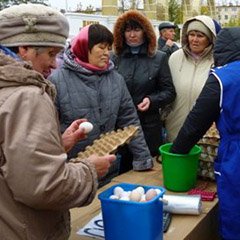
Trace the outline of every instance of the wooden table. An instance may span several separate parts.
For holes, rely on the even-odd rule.
[[[171,224],[168,230],[164,235],[164,240],[184,240],[182,239],[191,240],[218,240],[217,227],[217,206],[218,200],[216,199],[211,202],[203,202],[203,210],[201,214],[197,216],[195,215],[173,215]],[[137,184],[163,186],[163,181],[162,176],[161,165],[158,163],[156,163],[152,171],[139,172],[131,171],[116,177],[110,183],[99,189],[97,195],[111,186],[123,182]],[[91,220],[94,216],[98,215],[101,209],[100,202],[96,196],[93,202],[89,206],[85,207],[72,209],[71,212],[72,231],[71,233],[70,240],[93,240],[93,238],[77,235],[76,232]],[[212,182],[207,182],[207,190],[216,190],[216,185]],[[175,193],[167,191],[166,190],[166,194],[184,194],[182,193]],[[198,186],[202,184],[206,184],[206,182],[198,181]]]

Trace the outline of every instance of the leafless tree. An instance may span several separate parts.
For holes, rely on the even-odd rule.
[[[141,0],[118,0],[119,10],[121,12],[123,12],[130,9],[139,9],[140,6],[142,2]]]

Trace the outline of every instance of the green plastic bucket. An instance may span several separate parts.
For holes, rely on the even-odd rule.
[[[170,153],[169,151],[171,147],[172,143],[168,143],[159,147],[159,150],[162,156],[162,161],[163,181],[164,185],[168,190],[178,192],[182,192],[187,191],[196,186],[197,176],[197,172],[199,161],[199,157],[201,152],[201,148],[197,145],[194,146],[188,154],[178,154]]]

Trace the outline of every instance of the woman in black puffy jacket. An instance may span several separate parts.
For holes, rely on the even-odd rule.
[[[119,16],[114,27],[114,53],[112,58],[119,73],[124,77],[129,91],[132,97],[139,116],[144,135],[152,156],[156,156],[158,153],[158,149],[162,142],[162,122],[160,118],[159,110],[164,108],[167,105],[173,102],[176,96],[175,89],[173,85],[168,63],[167,54],[157,50],[156,34],[151,23],[141,12],[134,10],[130,10]]]

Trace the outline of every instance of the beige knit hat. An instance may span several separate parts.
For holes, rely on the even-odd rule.
[[[69,26],[68,22],[66,18],[63,14],[52,8],[39,4],[21,4],[19,5],[15,5],[0,11],[0,44],[4,46],[10,47],[17,46],[49,46],[64,47],[67,38],[69,33]]]
[[[187,34],[191,31],[197,31],[201,32],[206,35],[209,39],[210,40],[212,40],[212,34],[208,27],[206,26],[201,22],[197,20],[194,20],[190,22],[187,29]]]

